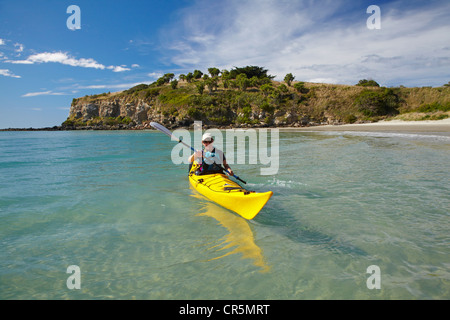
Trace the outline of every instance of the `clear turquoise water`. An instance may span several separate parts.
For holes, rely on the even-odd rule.
[[[0,132],[0,299],[450,299],[450,136],[427,135],[311,132],[280,132],[281,168],[276,176],[261,176],[256,165],[233,165],[235,172],[249,182],[249,187],[257,191],[273,190],[274,196],[254,220],[247,221],[199,196],[189,187],[186,167],[173,165],[169,156],[174,144],[162,133],[135,132]],[[81,290],[68,290],[66,268],[77,264],[81,270]],[[372,265],[380,266],[381,273],[381,289],[368,290],[366,269]]]

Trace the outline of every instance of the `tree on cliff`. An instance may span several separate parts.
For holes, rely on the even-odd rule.
[[[208,68],[208,72],[210,73],[211,77],[214,77],[219,76],[220,72],[221,71],[217,68],[213,67],[212,68]]]
[[[223,81],[231,79],[230,76],[230,72],[228,70],[224,69],[221,72],[221,77]]]
[[[250,81],[245,73],[244,73],[237,75],[236,82],[237,84],[242,91],[245,91],[250,85]]]
[[[156,81],[156,85],[158,86],[162,86],[162,85],[170,83],[175,76],[173,73],[166,73],[165,75],[161,77]]]
[[[194,78],[194,77],[193,73],[189,72],[186,76],[186,78],[185,78],[188,83],[191,83]]]
[[[285,76],[284,80],[289,87],[290,87],[292,82],[295,78],[292,74],[293,73],[289,73]]]
[[[219,80],[218,76],[216,76],[214,77],[205,79],[204,83],[205,83],[208,88],[210,92],[211,93],[216,90],[217,90]]]
[[[357,86],[370,87],[370,86],[375,87],[380,87],[380,86],[375,80],[371,80],[363,79],[358,82]]]
[[[202,81],[200,81],[195,84],[199,94],[202,95],[204,91],[205,85],[206,84]]]
[[[236,67],[230,71],[230,79],[237,79],[238,74],[244,74],[246,75],[248,79],[250,79],[255,76],[256,77],[260,79],[267,78],[272,79],[276,76],[272,76],[267,74],[268,70],[263,68],[264,67],[252,66],[245,66],[247,67],[239,68]]]
[[[194,79],[200,79],[203,75],[203,73],[199,70],[194,70],[194,71],[193,75]]]

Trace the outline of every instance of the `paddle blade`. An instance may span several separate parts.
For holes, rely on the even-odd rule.
[[[175,136],[173,135],[171,131],[160,124],[155,122],[151,122],[150,125],[154,128],[162,132],[168,136],[174,141],[176,141],[182,144],[188,148],[195,152],[196,150],[179,139]]]
[[[172,135],[171,131],[166,128],[160,124],[155,122],[151,122],[150,125],[154,128],[162,132],[168,136],[172,138],[173,135]]]

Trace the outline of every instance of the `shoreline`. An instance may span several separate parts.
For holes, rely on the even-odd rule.
[[[398,120],[382,121],[371,123],[332,125],[323,125],[299,127],[253,127],[235,128],[238,129],[259,129],[263,128],[268,129],[278,129],[281,131],[296,131],[300,132],[325,131],[351,131],[374,132],[392,132],[415,133],[445,133],[450,135],[450,118],[440,120],[433,120],[411,121]],[[86,130],[99,131],[105,131],[124,130],[131,131],[148,130],[152,128],[145,127],[141,128],[137,127],[127,128],[123,127],[119,128],[91,128],[67,129],[60,126],[52,126],[54,127],[36,128],[16,128],[0,129],[0,132],[23,131],[82,131]],[[208,126],[205,128],[210,128],[214,126]]]

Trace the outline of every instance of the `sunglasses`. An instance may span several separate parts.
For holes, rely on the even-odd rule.
[[[213,142],[211,141],[202,141],[202,143],[207,145]]]

